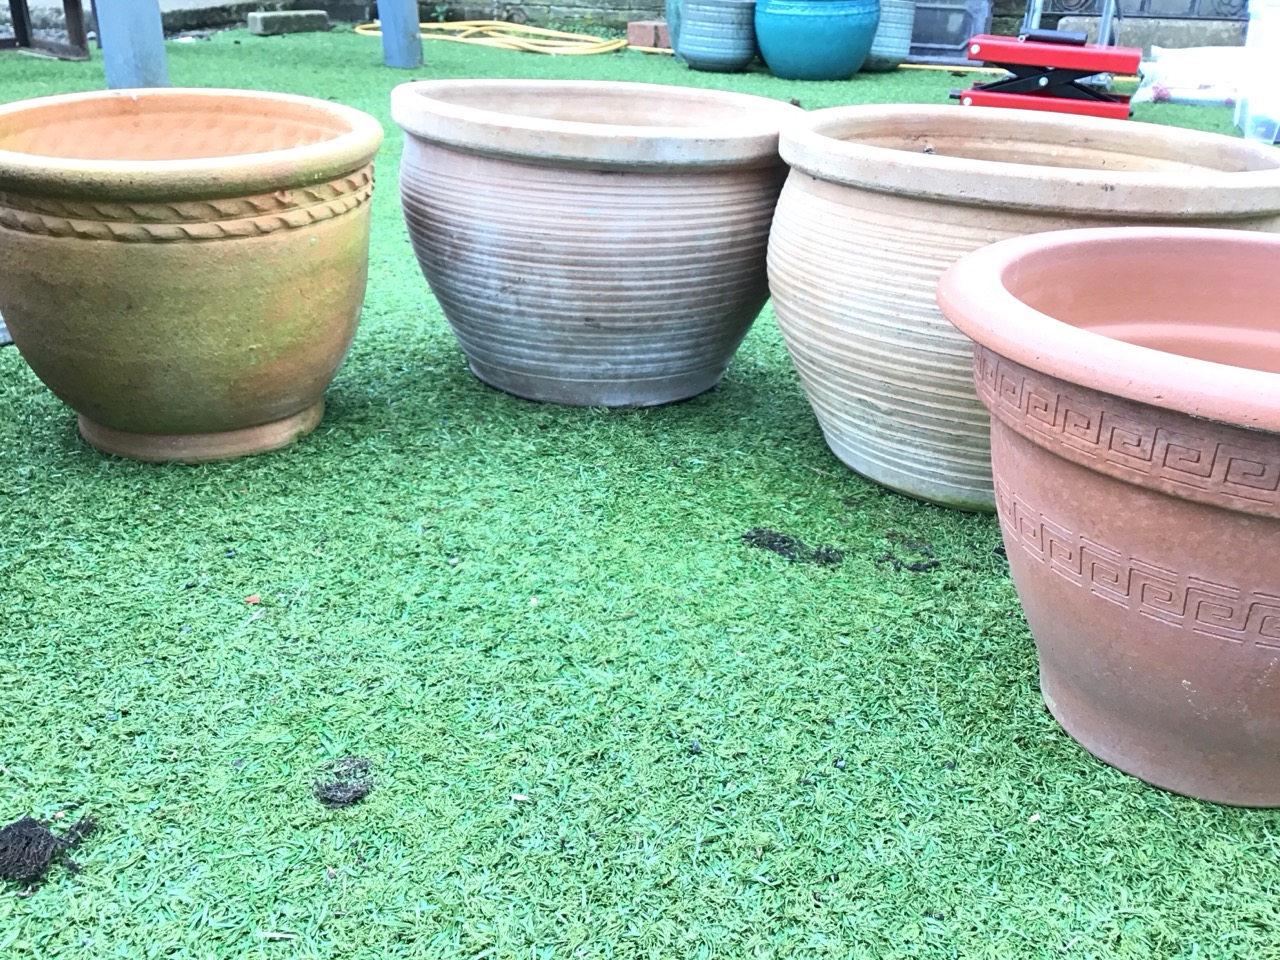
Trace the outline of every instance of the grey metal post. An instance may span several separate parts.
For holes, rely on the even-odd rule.
[[[385,65],[393,68],[413,69],[421,66],[423,62],[419,23],[418,6],[416,0],[377,0],[378,13]]]
[[[166,87],[169,83],[162,19],[158,0],[95,0],[97,28],[109,88]]]

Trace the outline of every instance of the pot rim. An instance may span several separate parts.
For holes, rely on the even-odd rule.
[[[1199,218],[1253,218],[1280,214],[1280,153],[1273,148],[1232,137],[1155,124],[995,108],[900,104],[835,107],[809,112],[783,128],[779,151],[788,164],[819,179],[873,191],[962,205],[975,205],[1121,220],[1187,221]],[[1190,151],[1235,161],[1240,170],[1118,171],[1000,161],[924,153],[847,140],[905,122],[915,122],[925,137],[940,130],[972,130],[974,138],[1047,143],[1108,143],[1136,155],[1173,157]],[[1152,144],[1165,148],[1153,153]]]
[[[435,144],[471,153],[529,163],[562,166],[682,170],[778,164],[778,135],[785,122],[803,111],[789,103],[758,96],[713,89],[638,82],[578,80],[445,79],[408,82],[395,87],[391,94],[392,119],[409,135]],[[554,96],[568,92],[596,91],[653,98],[659,96],[690,104],[707,103],[740,109],[741,117],[729,122],[700,126],[669,126],[554,120],[449,102],[445,97],[453,91],[492,92],[498,105],[505,94],[516,92]]]
[[[107,101],[124,98],[158,100],[221,102],[237,99],[302,107],[348,126],[347,131],[317,143],[290,148],[213,157],[161,160],[109,160],[65,158],[0,149],[0,173],[6,190],[26,194],[93,199],[161,199],[206,198],[245,195],[325,182],[369,164],[384,138],[381,126],[373,116],[351,107],[316,98],[280,93],[230,88],[191,88],[175,87],[94,91],[36,98],[0,105],[0,123],[15,115],[32,114],[78,102]]]
[[[1268,248],[1280,264],[1280,235],[1238,230],[1174,227],[1095,227],[1025,235],[991,244],[962,257],[944,272],[938,286],[937,301],[947,319],[970,339],[1017,363],[1066,382],[1190,416],[1280,434],[1280,374],[1179,355],[1114,339],[1061,321],[1029,306],[1010,292],[1007,281],[1017,273],[1025,256],[1067,253],[1090,247],[1102,258],[1109,247],[1130,248],[1136,244],[1214,244],[1236,247],[1259,246]]]

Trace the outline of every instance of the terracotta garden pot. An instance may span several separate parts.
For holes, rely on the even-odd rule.
[[[989,411],[998,509],[1012,574],[1038,648],[1042,691],[1049,708],[1070,734],[1101,759],[1150,782],[1192,796],[1239,805],[1280,806],[1280,307],[1280,237],[1237,231],[1132,228],[1070,231],[1013,239],[969,255],[945,273],[937,295],[946,315],[975,342],[971,375]]]
[[[19,102],[0,107],[0,308],[19,350],[37,375],[79,414],[80,433],[97,448],[137,459],[197,461],[264,451],[285,445],[314,427],[323,412],[323,393],[352,342],[366,284],[372,161],[383,131],[367,114],[321,100],[250,91],[152,89],[79,94]]]
[[[402,162],[402,195],[408,227],[421,267],[478,378],[498,388],[529,399],[576,405],[653,405],[692,397],[716,384],[768,295],[764,260],[770,221],[785,171],[776,151],[779,126],[801,112],[788,104],[747,95],[649,84],[577,81],[443,80],[404,84],[392,93],[392,117],[408,132]]]
[[[1280,151],[1226,137],[1149,124],[987,108],[895,105],[839,108],[812,112],[784,132],[780,150],[793,169],[779,202],[770,245],[769,272],[777,321],[830,447],[843,462],[870,479],[913,496],[964,509],[993,509],[987,415],[968,381],[969,343],[940,315],[933,297],[938,276],[958,257],[987,243],[1021,234],[1088,225],[1158,223],[1233,226],[1270,231],[1280,230]]]

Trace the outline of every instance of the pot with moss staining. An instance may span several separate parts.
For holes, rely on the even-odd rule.
[[[1159,786],[1204,799],[1247,806],[1280,806],[1280,272],[1280,236],[1233,230],[1113,228],[1046,233],[1007,240],[970,254],[944,273],[937,296],[944,312],[973,342],[970,375],[991,417],[991,446],[1000,523],[1014,582],[1037,644],[1044,701],[1069,734],[1104,761]]]
[[[323,412],[323,394],[352,342],[366,286],[372,163],[383,133],[372,116],[326,101],[270,93],[203,89],[146,89],[41,98],[0,107],[0,306],[18,349],[40,379],[77,412],[81,435],[103,451],[143,460],[201,461],[276,449],[313,429]]]
[[[793,169],[780,199],[770,241],[769,268],[775,315],[815,414],[834,455],[857,472],[894,490],[949,506],[974,510],[994,509],[987,413],[975,395],[969,377],[970,342],[942,317],[934,300],[937,278],[958,257],[987,243],[1017,235],[1091,225],[1184,224],[1280,231],[1280,151],[1238,139],[1152,124],[990,108],[887,105],[816,110],[785,129],[779,148]]]
[[[653,84],[582,81],[442,80],[404,84],[392,93],[392,115],[406,133],[401,182],[404,213],[419,263],[476,376],[494,387],[528,399],[574,405],[658,405],[694,396],[715,386],[768,296],[764,256],[776,198],[786,171],[777,153],[778,129],[801,112],[787,103],[747,95]]]

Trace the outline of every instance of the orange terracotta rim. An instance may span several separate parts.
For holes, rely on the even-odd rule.
[[[1230,365],[1126,342],[1070,324],[1031,307],[1017,293],[1036,287],[1039,278],[1111,260],[1116,267],[1145,258],[1182,267],[1211,290],[1230,281],[1221,275],[1235,264],[1280,264],[1280,235],[1204,228],[1115,227],[1067,230],[1027,235],[991,244],[961,258],[942,275],[936,296],[943,313],[962,333],[1003,357],[1067,382],[1199,418],[1280,434],[1280,372]],[[1253,277],[1250,296],[1270,297],[1280,318],[1280,275],[1274,272]],[[1280,340],[1279,319],[1270,333]]]
[[[780,153],[789,165],[819,179],[873,191],[959,205],[978,205],[1133,221],[1245,218],[1280,213],[1280,150],[1238,138],[1137,121],[1083,117],[996,108],[897,104],[826,108],[800,115],[781,132]],[[1034,162],[964,156],[955,146],[966,142],[1012,157],[1029,145],[1039,148]],[[1075,163],[1092,152],[1104,158],[1098,163]],[[1123,169],[1133,160],[1140,169]]]
[[[418,81],[400,85],[391,92],[392,119],[408,133],[429,142],[469,152],[541,164],[622,167],[700,168],[731,165],[778,163],[778,138],[781,127],[803,113],[797,106],[768,98],[719,90],[632,82],[573,80],[555,81],[488,79]]]
[[[372,116],[353,108],[314,98],[259,91],[207,88],[165,88],[90,92],[24,100],[0,106],[0,181],[7,191],[43,196],[71,197],[103,201],[193,199],[245,195],[323,183],[369,164],[382,141],[382,128]],[[188,127],[161,131],[171,145],[158,160],[120,146],[112,156],[109,146],[96,151],[107,155],[89,157],[78,128],[110,118],[119,129],[183,117]],[[248,137],[234,137],[239,120],[288,131],[259,150]],[[215,131],[200,147],[183,156],[183,139],[198,140],[202,125]],[[70,148],[61,155],[50,147],[62,142]],[[217,124],[230,135],[219,141]]]

